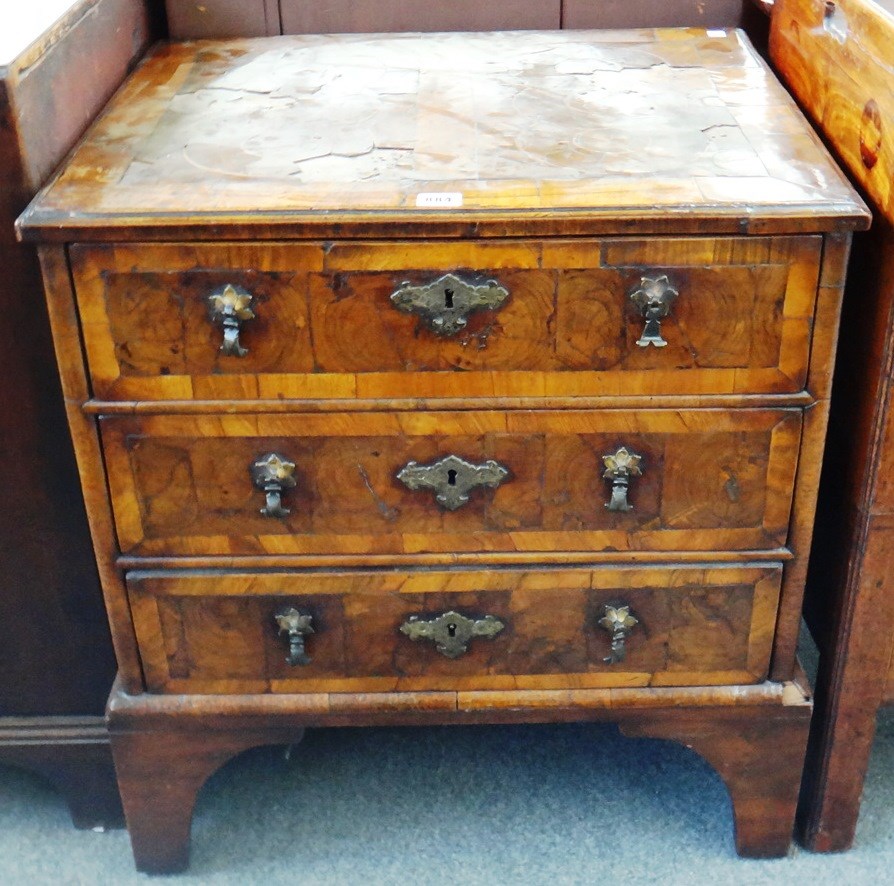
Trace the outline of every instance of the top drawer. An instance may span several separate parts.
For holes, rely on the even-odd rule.
[[[701,238],[451,242],[78,245],[72,248],[72,267],[95,397],[106,399],[347,399],[781,393],[801,391],[805,381],[822,237]],[[211,295],[239,296],[228,317],[213,316]],[[221,348],[229,326],[229,354]]]

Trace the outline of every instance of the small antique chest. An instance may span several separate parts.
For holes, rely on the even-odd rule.
[[[711,761],[731,790],[740,853],[778,856],[789,844],[810,709],[806,685],[796,676],[795,647],[850,231],[868,225],[868,214],[788,97],[738,32],[658,31],[290,37],[160,46],[148,57],[19,225],[24,238],[38,242],[74,438],[120,665],[109,709],[116,764],[138,867],[166,871],[185,865],[194,794],[212,770],[245,746],[293,739],[304,726],[612,720],[627,733],[681,740]]]

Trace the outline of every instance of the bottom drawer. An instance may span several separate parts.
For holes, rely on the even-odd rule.
[[[177,693],[336,692],[668,686],[753,683],[765,678],[769,662],[782,568],[780,564],[739,565],[461,570],[306,572],[132,572],[127,581],[148,689]]]

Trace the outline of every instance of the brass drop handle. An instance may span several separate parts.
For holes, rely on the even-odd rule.
[[[653,346],[660,348],[667,346],[667,341],[661,336],[661,320],[669,314],[672,303],[678,295],[677,289],[672,286],[667,276],[663,275],[656,278],[642,277],[639,285],[628,294],[645,320],[645,326],[642,334],[636,343],[641,347]]]
[[[606,604],[603,609],[603,616],[599,619],[598,624],[611,634],[611,654],[603,659],[604,663],[613,664],[623,662],[626,655],[625,643],[632,629],[639,623],[638,619],[631,614],[629,605],[612,605]]]
[[[454,336],[467,325],[469,313],[481,310],[496,310],[504,304],[510,292],[495,280],[488,280],[480,283],[464,280],[451,272],[430,283],[419,286],[405,281],[390,295],[390,300],[399,311],[418,315],[431,332],[443,337]]]
[[[265,493],[266,499],[266,506],[259,511],[264,517],[285,518],[290,514],[290,509],[282,507],[282,496],[284,491],[295,487],[297,483],[294,473],[296,465],[285,457],[277,453],[268,453],[261,456],[250,465],[250,473],[252,481],[257,488]]]
[[[312,623],[313,617],[292,607],[288,607],[275,615],[274,619],[279,629],[280,634],[287,634],[289,650],[285,661],[291,666],[308,665],[312,659],[306,654],[305,643],[305,636],[315,633]]]
[[[451,454],[433,463],[421,465],[414,461],[409,462],[396,474],[397,478],[412,490],[427,489],[435,492],[435,499],[440,505],[449,510],[455,510],[468,502],[470,492],[476,488],[484,486],[494,488],[500,485],[509,475],[508,469],[494,460],[490,459],[480,464],[473,464],[455,455]]]
[[[488,615],[481,618],[473,619],[451,610],[426,621],[418,616],[412,616],[400,626],[399,630],[413,641],[428,640],[435,643],[437,651],[449,658],[455,659],[467,652],[470,641],[477,637],[492,639],[506,626],[494,616]]]
[[[223,340],[219,351],[226,356],[244,357],[249,351],[241,345],[239,337],[242,323],[254,319],[255,315],[250,307],[253,297],[247,290],[232,284],[228,284],[210,294],[207,299],[210,321],[223,326]]]
[[[605,466],[603,477],[611,481],[611,496],[605,506],[608,510],[625,512],[633,509],[627,498],[629,486],[632,478],[642,475],[641,461],[643,457],[623,446],[612,453],[601,456]]]

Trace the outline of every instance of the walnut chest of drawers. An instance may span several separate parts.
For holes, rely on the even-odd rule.
[[[733,800],[740,853],[781,855],[789,843],[811,703],[795,671],[795,646],[850,230],[867,225],[867,213],[767,69],[737,32],[669,31],[297,37],[162,46],[149,56],[19,225],[40,247],[56,344],[121,671],[109,708],[116,763],[137,864],[164,871],[186,864],[192,800],[207,774],[243,747],[293,739],[303,726],[608,719],[630,734],[671,738],[693,747],[719,769]]]

